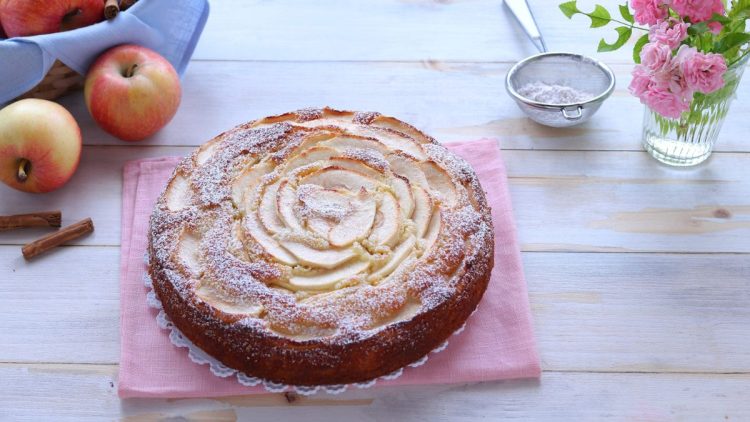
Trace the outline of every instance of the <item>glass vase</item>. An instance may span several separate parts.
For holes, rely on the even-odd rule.
[[[731,65],[727,70],[724,76],[725,84],[722,88],[710,94],[704,94],[696,93],[689,111],[684,112],[678,120],[664,117],[646,107],[643,124],[643,146],[655,159],[663,163],[674,166],[690,166],[698,164],[706,160],[711,154],[715,143],[748,61],[748,55],[743,59]]]

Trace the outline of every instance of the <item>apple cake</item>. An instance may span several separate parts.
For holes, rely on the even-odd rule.
[[[493,264],[494,237],[489,208],[475,172],[466,162],[417,129],[397,119],[372,112],[352,112],[327,109],[307,109],[253,121],[218,135],[179,163],[158,200],[150,220],[148,269],[156,294],[174,325],[193,343],[229,367],[258,378],[290,385],[328,385],[362,382],[386,375],[424,357],[463,325],[478,304],[487,286]]]

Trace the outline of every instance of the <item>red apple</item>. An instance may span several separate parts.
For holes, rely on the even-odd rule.
[[[8,38],[7,37],[7,35],[4,30],[2,22],[3,18],[3,12],[2,12],[4,0],[0,0],[0,39]]]
[[[0,39],[4,39],[8,37],[7,36],[4,31],[2,23],[2,13],[0,12]],[[3,0],[0,0],[0,9],[1,11]]]
[[[62,186],[71,178],[79,163],[82,142],[80,128],[71,114],[64,108],[58,104],[50,101],[37,99],[24,99],[11,104],[0,110],[0,180],[18,190],[37,193],[52,191]]]
[[[103,20],[104,0],[5,0],[0,3],[0,13],[5,31],[9,37],[26,36],[60,32],[90,25]]]
[[[180,104],[181,92],[179,77],[172,65],[157,53],[147,48],[135,45],[122,45],[108,51],[98,58],[89,70],[85,81],[84,94],[87,107],[95,121],[107,132],[123,140],[130,141],[137,141],[147,138],[162,128],[173,118]]]

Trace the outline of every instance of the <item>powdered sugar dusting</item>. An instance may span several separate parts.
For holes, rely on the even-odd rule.
[[[377,112],[357,112],[354,116],[353,121],[358,124],[367,125],[371,124],[377,117],[381,116],[381,114]]]
[[[318,119],[323,116],[323,110],[320,108],[305,108],[296,111],[295,113],[297,116],[297,122],[304,122]]]
[[[389,164],[381,152],[374,149],[366,148],[347,148],[342,153],[343,157],[361,161],[373,168],[383,172],[389,169]]]
[[[193,156],[184,160],[174,173],[188,179],[194,195],[187,207],[172,211],[166,206],[167,191],[161,196],[152,215],[150,235],[151,271],[157,292],[175,291],[179,297],[163,297],[169,306],[187,306],[202,319],[192,321],[213,333],[245,333],[246,340],[236,346],[257,357],[288,353],[288,359],[301,359],[298,351],[253,349],[252,336],[261,335],[301,342],[318,341],[322,344],[357,344],[451,301],[464,300],[465,284],[488,272],[492,249],[492,228],[486,201],[471,166],[438,144],[415,142],[413,138],[387,127],[374,131],[365,126],[376,123],[379,113],[357,113],[350,116],[358,126],[337,127],[342,114],[320,126],[294,124],[327,119],[327,109],[305,109],[268,123],[263,119],[220,135],[209,157],[199,166]],[[428,200],[427,206],[440,206],[441,222],[437,225],[432,246],[423,239],[413,240],[415,223],[411,214],[390,214],[382,195],[396,198],[403,210],[413,200],[408,183],[392,184],[389,179],[409,180],[407,175],[393,173],[382,152],[372,148],[347,146],[339,151],[340,165],[354,166],[332,179],[323,172],[341,168],[322,162],[288,170],[286,163],[317,143],[309,139],[327,140],[334,136],[373,136],[399,138],[384,145],[414,145],[419,155],[443,168],[454,185],[457,196],[450,204]],[[255,213],[259,202],[233,203],[232,188],[239,176],[260,163],[268,164],[269,173],[247,186],[235,185],[247,192],[261,192],[257,186],[276,180],[288,180],[292,196],[281,192],[264,212],[279,212],[278,221],[288,227],[282,232],[267,231],[263,237],[243,224],[248,213]],[[289,249],[288,239],[301,239],[314,218],[325,218],[332,229],[341,224],[354,224],[323,243],[308,244],[305,249]],[[430,324],[412,322],[409,335],[395,331],[381,347],[404,347],[429,337]],[[180,246],[186,233],[199,240],[200,272],[186,267]],[[383,219],[400,218],[399,231],[380,246],[366,234],[384,224]],[[344,266],[359,262],[369,262],[364,271],[331,284],[293,284],[298,283],[325,283],[325,276]],[[353,254],[332,268],[322,260],[329,242]],[[311,348],[304,354],[309,361],[333,363],[339,356],[324,348]],[[377,215],[374,224],[368,207],[367,198],[376,198]],[[369,220],[365,237],[346,237],[359,231]],[[319,226],[313,236],[327,235],[328,226]],[[435,199],[441,196],[429,186],[421,186]],[[336,203],[336,195],[345,195],[349,202]],[[322,186],[299,182],[316,179]],[[281,254],[297,264],[278,259]],[[284,213],[284,209],[296,210],[294,214]],[[241,313],[251,307],[255,313]],[[421,175],[420,186],[427,180]],[[398,247],[408,243],[409,249]]]

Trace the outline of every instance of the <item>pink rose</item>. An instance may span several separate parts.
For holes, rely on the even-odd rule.
[[[701,53],[692,47],[682,46],[678,52],[675,58],[680,64],[680,70],[690,89],[706,94],[713,92],[724,86],[724,81],[723,76],[727,69],[726,61],[722,55],[713,53]]]
[[[702,22],[710,19],[714,13],[722,15],[726,12],[722,0],[671,0],[670,7],[682,17],[688,17],[692,23]]]
[[[654,72],[652,76],[654,83],[660,87],[683,99],[689,103],[692,99],[693,93],[694,91],[687,81],[680,69],[679,62],[672,60],[668,67],[662,71]]]
[[[687,101],[683,98],[667,90],[655,87],[646,91],[643,97],[641,97],[641,102],[648,106],[654,111],[665,117],[675,119],[679,119],[682,113],[690,109],[690,101]]]
[[[693,93],[681,72],[679,63],[670,56],[667,63],[654,70],[643,64],[635,66],[632,73],[633,78],[629,87],[630,92],[639,98],[642,103],[663,116],[670,118],[679,118],[681,114],[689,109]],[[668,49],[667,45],[653,44],[661,46],[660,50]],[[655,49],[654,46],[648,49]]]
[[[652,83],[651,73],[645,66],[641,65],[636,65],[632,72],[632,78],[631,82],[629,86],[629,90],[631,94],[637,97],[641,98],[649,88]]]
[[[659,22],[658,24],[651,26],[649,33],[649,41],[668,45],[671,50],[677,49],[681,42],[687,38],[687,30],[690,25],[675,19],[670,19]]]
[[[632,0],[630,4],[634,11],[634,18],[639,24],[646,25],[653,25],[668,17],[668,11],[664,4],[665,0]]]
[[[668,68],[672,60],[672,51],[669,45],[657,43],[647,43],[642,49],[640,54],[641,62],[644,66],[653,72],[656,72]]]

